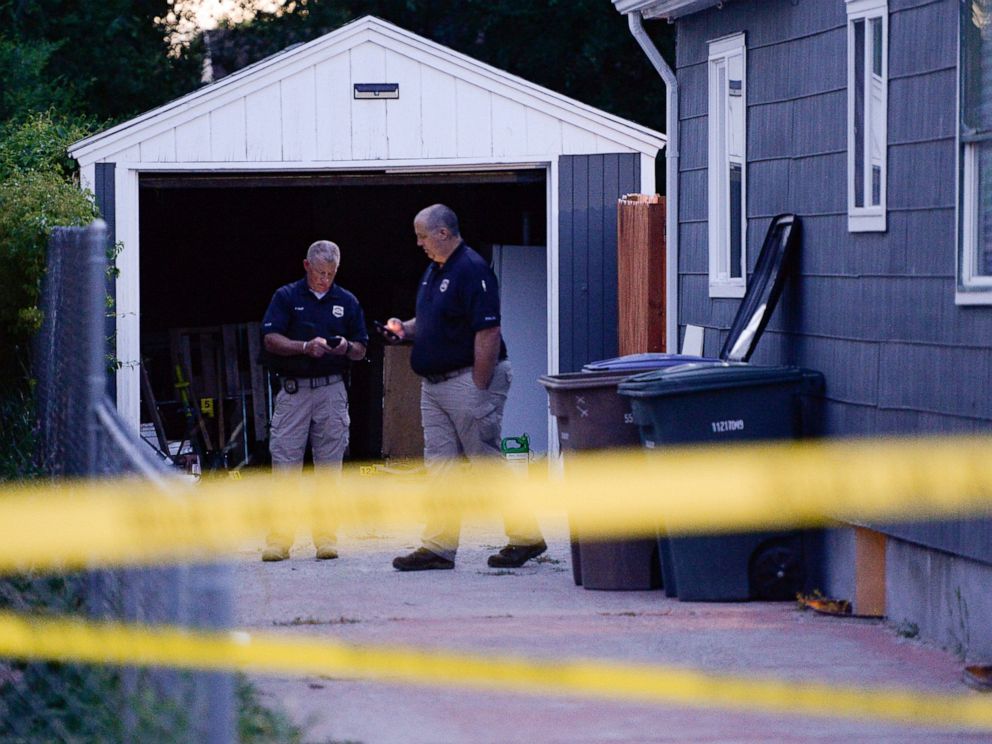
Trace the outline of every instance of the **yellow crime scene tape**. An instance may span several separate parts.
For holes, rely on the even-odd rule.
[[[427,509],[454,509],[471,521],[509,512],[568,515],[571,525],[585,537],[653,536],[660,525],[671,534],[824,525],[836,520],[857,522],[935,519],[992,514],[992,438],[954,438],[941,439],[885,440],[685,448],[649,453],[637,451],[569,457],[561,476],[536,467],[524,478],[498,463],[451,470],[442,477],[364,476],[357,471],[307,476],[261,475],[232,480],[220,478],[164,489],[147,482],[130,480],[16,484],[0,486],[0,571],[144,564],[170,559],[223,555],[272,529],[291,532],[304,525],[328,523],[374,525],[379,528],[410,528],[423,523]]]
[[[239,670],[261,673],[343,675],[394,682],[561,696],[574,695],[628,702],[642,702],[727,708],[743,711],[877,720],[934,727],[961,727],[992,730],[992,701],[977,695],[923,694],[901,689],[871,689],[802,682],[708,674],[685,669],[617,664],[590,660],[532,660],[519,657],[500,657],[382,645],[355,645],[327,640],[317,641],[266,634],[194,632],[175,628],[149,628],[68,620],[30,620],[0,612],[0,655],[106,664],[136,664],[186,669]]]
[[[466,520],[517,510],[544,515],[568,513],[571,524],[586,536],[654,535],[660,524],[671,534],[830,524],[833,520],[888,521],[992,515],[992,437],[937,439],[810,442],[570,456],[561,475],[534,468],[525,478],[498,464],[451,470],[442,479],[362,475],[266,476],[211,480],[165,488],[138,481],[7,484],[0,488],[0,571],[59,569],[147,563],[223,555],[272,529],[291,530],[330,519],[387,528],[421,525],[426,509],[458,509]],[[992,701],[972,695],[927,695],[904,690],[878,690],[714,675],[663,667],[639,667],[589,661],[534,661],[392,647],[354,646],[333,642],[53,620],[30,619],[0,614],[0,654],[14,657],[294,673],[342,674],[426,684],[467,685],[523,692],[578,694],[607,698],[840,717],[871,717],[895,722],[992,729]]]

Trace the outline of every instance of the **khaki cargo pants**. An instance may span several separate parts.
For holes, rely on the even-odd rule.
[[[270,435],[270,450],[274,472],[301,472],[308,438],[311,443],[315,470],[325,472],[335,478],[340,474],[343,456],[348,444],[350,420],[346,387],[341,379],[319,388],[311,388],[306,379],[300,379],[297,392],[290,394],[281,389],[276,398]],[[336,524],[311,525],[315,546],[336,547]],[[267,537],[267,543],[271,546],[290,548],[294,539],[291,535],[272,532]],[[328,490],[333,491],[333,483],[328,483]]]
[[[501,458],[500,443],[503,412],[512,378],[510,361],[504,360],[497,365],[489,389],[482,391],[475,386],[470,369],[455,377],[436,383],[422,381],[421,410],[425,443],[425,462],[439,497],[433,506],[422,536],[423,547],[453,561],[460,539],[461,515],[443,507],[444,475],[464,458],[475,461],[485,458]],[[504,513],[504,524],[509,543],[516,545],[534,545],[543,539],[534,516]]]

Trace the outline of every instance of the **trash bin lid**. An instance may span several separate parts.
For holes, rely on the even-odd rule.
[[[778,301],[794,255],[799,250],[801,222],[797,215],[783,214],[775,217],[770,224],[753,273],[748,282],[746,292],[731,325],[728,336],[719,355],[720,360],[736,362],[748,361]]]
[[[591,372],[622,371],[630,373],[647,371],[692,362],[717,361],[711,358],[658,352],[654,353],[639,353],[591,362],[583,366],[583,371]]]
[[[618,394],[633,398],[661,397],[717,389],[727,389],[763,385],[801,385],[811,391],[822,384],[822,373],[791,366],[757,366],[745,363],[713,362],[707,363],[692,363],[644,373],[630,377],[618,385]]]
[[[549,391],[565,390],[563,391],[595,388],[615,388],[621,381],[626,380],[630,376],[630,372],[592,372],[585,371],[581,372],[564,373],[556,375],[544,375],[538,378],[538,382]]]

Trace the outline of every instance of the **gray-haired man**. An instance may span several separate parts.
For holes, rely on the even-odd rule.
[[[276,398],[270,433],[270,449],[274,470],[299,472],[302,467],[307,441],[311,443],[315,467],[339,471],[348,442],[350,422],[347,393],[343,379],[350,361],[362,360],[368,339],[362,308],[355,296],[333,282],[340,264],[340,248],[333,242],[321,240],[312,244],[303,263],[306,276],[275,291],[264,318],[262,328],[269,366],[278,374],[281,387]],[[337,559],[336,525],[326,524],[312,528],[317,559]],[[263,561],[280,561],[288,558],[293,536],[273,532],[267,536],[267,546],[262,555]]]

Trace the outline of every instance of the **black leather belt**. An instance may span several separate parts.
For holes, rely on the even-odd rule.
[[[288,394],[293,394],[297,392],[301,383],[313,389],[323,387],[343,380],[343,376],[339,374],[306,378],[282,377],[281,382],[283,390]]]
[[[472,370],[471,366],[465,367],[450,371],[433,375],[425,375],[423,376],[426,381],[430,383],[435,384],[452,379]]]

